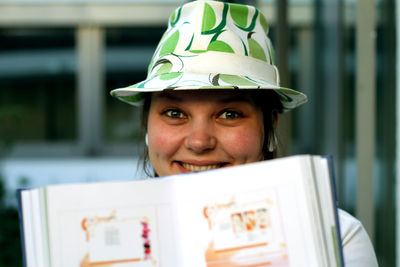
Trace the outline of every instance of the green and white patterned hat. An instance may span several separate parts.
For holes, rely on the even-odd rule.
[[[139,105],[144,98],[143,93],[167,90],[246,89],[272,89],[277,92],[283,105],[284,111],[290,110],[306,102],[308,97],[297,91],[279,86],[279,73],[274,63],[274,52],[268,34],[268,24],[263,14],[256,7],[222,2],[198,0],[188,3],[178,8],[170,17],[167,30],[164,34],[153,56],[148,68],[148,74],[146,80],[127,87],[113,90],[111,95],[133,105]]]

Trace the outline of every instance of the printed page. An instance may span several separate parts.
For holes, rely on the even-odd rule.
[[[309,186],[313,184],[311,156],[298,156],[288,158],[262,162],[204,172],[181,175],[169,178],[142,181],[55,186],[48,187],[46,191],[50,243],[52,248],[51,259],[52,266],[70,267],[98,266],[135,267],[139,266],[208,267],[243,266],[277,266],[318,267],[323,266],[322,252],[315,232],[322,231],[314,218],[315,204],[311,200]]]
[[[311,208],[308,203],[307,190],[303,179],[312,181],[312,172],[303,171],[310,167],[309,157],[291,157],[293,158],[245,165],[237,168],[228,168],[224,170],[211,171],[207,175],[201,174],[194,174],[188,179],[179,179],[177,183],[180,238],[183,245],[184,266],[205,266],[210,267],[241,266],[289,266],[320,267],[322,262],[318,245],[317,238],[313,237],[317,224],[313,221]]]
[[[156,243],[158,235],[156,225],[156,207],[137,207],[133,209],[122,208],[108,209],[96,209],[81,211],[64,212],[59,215],[61,223],[61,228],[66,229],[73,225],[79,225],[81,228],[74,229],[76,234],[81,242],[77,243],[71,236],[72,232],[61,232],[62,248],[70,248],[69,253],[75,250],[75,254],[81,254],[80,264],[88,266],[109,265],[116,266],[120,265],[127,266],[157,266],[158,256],[158,248]],[[81,252],[86,252],[83,256]]]
[[[204,216],[207,220],[210,240],[205,251],[205,260],[208,266],[212,267],[233,266],[265,266],[269,265],[276,266],[289,266],[288,263],[286,241],[283,234],[281,218],[275,191],[262,190],[249,193],[231,195],[233,196],[225,201],[210,202],[209,204],[204,206]]]
[[[174,210],[171,206],[173,191],[172,183],[165,180],[155,181],[87,184],[49,187],[47,191],[50,236],[52,251],[52,266],[62,266],[69,267],[78,266],[82,267],[86,266],[147,267],[166,266],[161,265],[161,261],[168,262],[175,266],[179,266],[179,257],[176,256],[178,244],[174,243],[175,232],[173,218]]]

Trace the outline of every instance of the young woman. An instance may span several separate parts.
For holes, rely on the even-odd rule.
[[[168,28],[156,50],[149,67],[147,79],[130,87],[113,90],[112,95],[133,105],[143,104],[143,120],[146,131],[146,147],[145,159],[150,161],[154,176],[161,176],[233,166],[273,158],[277,144],[275,132],[279,113],[288,111],[306,102],[306,96],[299,92],[279,86],[279,75],[274,63],[274,54],[268,35],[268,23],[258,9],[249,6],[210,1],[194,1],[180,7],[171,15]],[[345,262],[346,266],[357,267],[377,266],[375,254],[368,236],[360,223],[345,212],[340,211],[340,219]]]

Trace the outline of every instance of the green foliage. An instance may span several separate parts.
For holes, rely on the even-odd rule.
[[[7,194],[3,177],[0,169],[0,267],[18,267],[22,266],[22,255],[18,213],[16,207],[6,207],[6,200]],[[0,108],[0,125],[2,125],[0,135],[0,161],[12,145],[12,137],[11,130],[19,121],[24,111],[21,107],[3,105]]]
[[[8,207],[5,205],[6,191],[3,179],[0,174],[0,249],[0,267],[6,267],[22,266],[21,240],[20,237],[19,221],[18,212],[16,208],[12,207]]]
[[[0,209],[0,249],[0,267],[18,267],[22,266],[22,259],[21,246],[19,226],[18,211],[14,208],[7,208],[3,206]]]
[[[26,111],[23,107],[16,105],[10,105],[4,104],[0,106],[0,126],[1,124],[0,131],[0,157],[4,156],[5,151],[11,146],[14,133],[22,119]]]

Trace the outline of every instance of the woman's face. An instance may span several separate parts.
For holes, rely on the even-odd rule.
[[[153,93],[150,106],[148,120],[148,147],[150,160],[156,172],[160,176],[196,171],[207,170],[263,160],[262,150],[264,138],[263,117],[261,109],[255,105],[251,97],[250,93],[227,90],[214,90],[210,91],[204,90],[197,91],[180,91]]]
[[[149,110],[148,125],[148,147],[150,160],[157,174],[162,176],[187,172],[207,170],[263,160],[262,148],[264,140],[263,115],[261,109],[254,104],[249,93],[233,91],[210,91],[202,90],[200,91],[180,91],[153,93]]]

